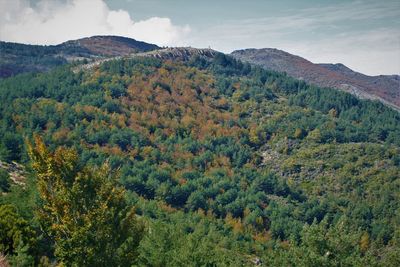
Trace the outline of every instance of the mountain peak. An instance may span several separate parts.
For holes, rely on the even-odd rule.
[[[378,100],[398,110],[400,109],[400,79],[391,75],[369,76],[353,71],[342,63],[332,64],[327,63],[321,64],[315,64],[301,57],[273,48],[264,48],[260,49],[248,49],[233,51],[231,55],[243,61],[259,65],[266,69],[281,72],[286,72],[288,75],[298,79],[302,79],[312,84],[323,87],[330,87],[349,92],[361,98],[372,99]]]
[[[96,55],[105,56],[121,56],[130,54],[134,53],[152,51],[150,50],[161,49],[157,45],[148,43],[125,37],[117,36],[95,36],[83,38],[75,40],[67,41],[57,46],[63,48],[76,47],[80,47],[85,49],[92,54]]]

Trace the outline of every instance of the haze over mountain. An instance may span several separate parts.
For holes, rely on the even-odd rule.
[[[400,109],[400,75],[389,75],[369,76],[356,72],[341,64],[315,64],[301,57],[273,48],[265,48],[263,49],[251,49],[237,50],[231,53],[232,56],[243,61],[262,66],[266,69],[275,71],[284,72],[293,77],[321,87],[331,87],[345,91],[364,99],[375,99],[395,108]]]

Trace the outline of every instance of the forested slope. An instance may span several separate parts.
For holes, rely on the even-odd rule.
[[[13,185],[6,187],[0,199],[2,211],[18,221],[22,237],[17,240],[7,240],[2,232],[0,249],[14,262],[63,262],[68,265],[97,263],[96,257],[103,259],[99,266],[112,256],[98,247],[108,241],[90,243],[92,232],[72,227],[67,229],[73,237],[61,235],[59,227],[44,224],[51,214],[47,208],[46,187],[47,168],[53,171],[60,184],[72,180],[72,187],[61,187],[70,198],[64,204],[74,210],[80,190],[91,189],[99,193],[99,204],[107,198],[103,190],[117,190],[116,200],[108,205],[135,207],[137,226],[123,238],[116,251],[126,251],[125,239],[130,237],[137,241],[113,263],[122,266],[129,259],[132,264],[144,266],[230,266],[253,265],[258,261],[267,266],[398,266],[400,251],[400,201],[400,114],[379,103],[362,100],[343,92],[311,86],[280,73],[271,72],[243,63],[223,54],[217,54],[212,58],[195,56],[186,61],[140,57],[109,61],[90,69],[74,72],[69,64],[44,74],[25,74],[0,80],[0,153],[2,161],[18,161],[28,166],[25,186]],[[94,247],[93,261],[87,263],[71,244]],[[104,163],[118,180],[111,186],[98,170]],[[112,221],[93,221],[100,237],[105,237],[95,223],[113,227]],[[15,231],[10,220],[0,219],[4,230]],[[87,245],[78,244],[76,240],[89,240]],[[100,204],[98,215],[107,214]],[[6,172],[1,179],[8,184]],[[125,201],[117,197],[125,193]],[[87,187],[79,181],[87,181]]]
[[[30,73],[45,72],[62,65],[76,61],[91,61],[99,59],[120,56],[124,56],[135,53],[155,50],[161,48],[156,45],[134,40],[135,39],[117,36],[93,36],[76,40],[72,40],[56,45],[32,45],[8,42],[0,41],[0,78],[4,78],[14,76],[21,73]]]

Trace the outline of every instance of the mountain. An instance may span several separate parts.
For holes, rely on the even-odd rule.
[[[223,53],[208,48],[204,49],[188,47],[169,47],[171,48],[166,48],[154,50],[146,52],[140,52],[124,56],[124,58],[135,58],[148,57],[163,60],[184,61],[188,61],[196,57],[200,57],[205,60],[209,60]],[[94,67],[102,64],[107,61],[118,60],[122,58],[120,55],[116,57],[111,57],[100,59],[95,60],[89,63],[80,65],[75,69],[75,71],[83,69],[90,69]]]
[[[352,70],[344,65],[339,63],[340,64],[317,64],[323,67],[334,72],[339,73],[346,77],[362,84],[364,90],[371,95],[375,95],[381,98],[380,100],[387,103],[392,101],[398,108],[400,105],[400,75],[387,75],[369,76]]]
[[[135,40],[130,38],[117,36],[94,36],[92,37],[84,38],[76,40],[68,41],[56,46],[59,49],[61,54],[76,56],[82,56],[82,52],[89,57],[99,57],[104,56],[108,57],[119,56],[123,56],[131,54],[141,52],[145,52],[160,49],[157,45],[147,43]]]
[[[40,72],[47,71],[56,66],[63,65],[76,60],[89,60],[119,56],[125,56],[134,53],[145,52],[161,48],[156,45],[147,43],[124,37],[114,36],[95,36],[91,37],[68,41],[58,45],[45,46],[37,45],[32,45],[4,42],[0,41],[0,78],[5,77],[13,76],[20,73],[29,72]]]
[[[243,61],[259,65],[267,69],[281,72],[285,72],[289,75],[298,79],[302,79],[309,83],[324,87],[330,87],[345,91],[364,99],[378,100],[400,111],[400,75],[389,75],[369,76],[356,72],[341,64],[315,64],[301,57],[277,49],[267,48],[263,49],[247,49],[234,51],[231,55]]]
[[[311,85],[282,73],[264,69],[210,49],[175,47],[123,55],[99,44],[94,46],[97,54],[88,60],[69,63],[38,73],[25,73],[0,80],[0,257],[19,266],[51,265],[84,266],[397,266],[400,250],[400,203],[399,199],[400,173],[400,113],[377,101],[363,100],[343,91]],[[81,55],[93,55],[86,46]],[[319,65],[321,72],[329,70]],[[71,42],[72,51],[77,43]]]

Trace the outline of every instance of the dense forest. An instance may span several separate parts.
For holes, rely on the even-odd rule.
[[[0,80],[0,191],[0,249],[3,258],[13,266],[337,266],[400,266],[400,114],[378,102],[360,100],[349,94],[328,88],[315,87],[280,73],[272,72],[241,62],[223,54],[217,54],[213,59],[196,56],[187,61],[162,60],[150,57],[135,57],[108,61],[91,69],[77,68],[76,64],[58,67],[46,73],[28,73]],[[17,178],[7,165],[25,169]]]

